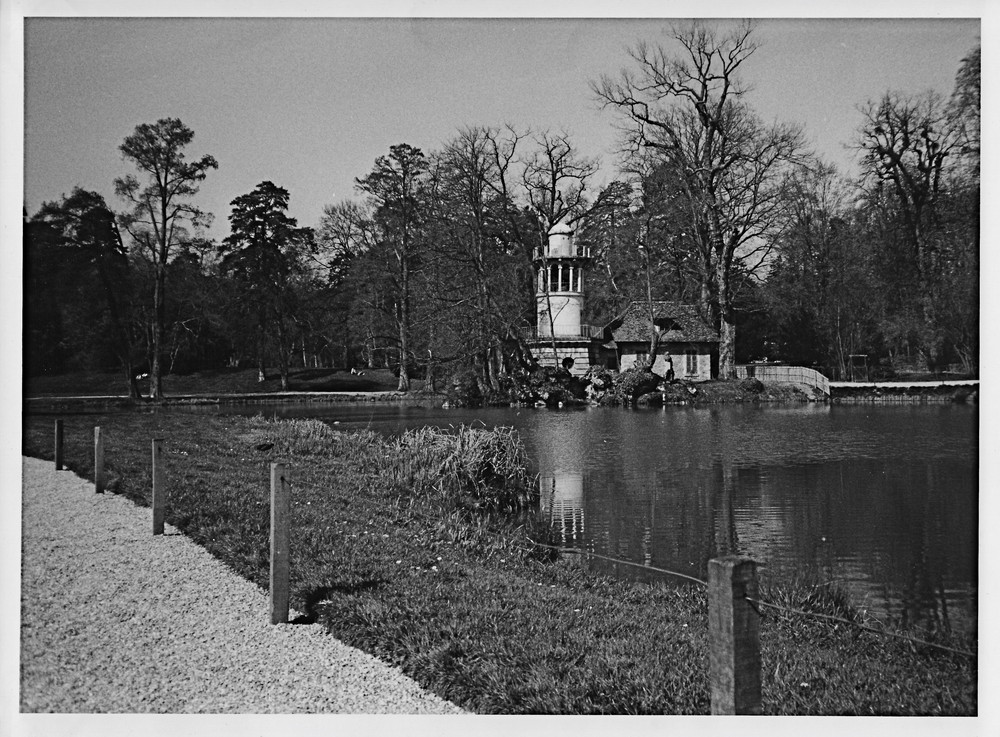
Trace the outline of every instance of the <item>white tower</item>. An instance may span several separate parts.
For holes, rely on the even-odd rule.
[[[574,228],[567,223],[559,222],[550,229],[546,247],[535,250],[537,329],[533,348],[537,360],[543,365],[560,364],[566,358],[573,358],[572,373],[579,375],[587,371],[591,363],[591,328],[582,323],[584,300],[585,275],[590,259],[589,247],[577,245],[574,240]],[[553,357],[553,342],[557,352]]]

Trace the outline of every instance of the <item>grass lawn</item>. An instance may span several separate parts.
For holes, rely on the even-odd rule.
[[[64,416],[67,465],[82,475],[92,474],[93,426],[101,425],[112,489],[142,505],[150,504],[150,438],[163,438],[168,494],[167,520],[243,576],[266,588],[268,571],[268,467],[276,459],[287,463],[292,485],[292,606],[324,624],[333,635],[402,668],[427,689],[479,713],[643,714],[701,714],[709,712],[706,598],[699,585],[635,584],[593,576],[572,560],[531,545],[530,536],[538,534],[527,515],[501,510],[524,500],[517,484],[517,436],[485,438],[469,433],[451,441],[431,434],[390,439],[369,432],[341,433],[315,421],[268,422],[260,418],[205,415],[147,408],[130,412]],[[763,707],[766,714],[975,714],[977,710],[977,661],[834,623],[766,613],[762,621]],[[808,586],[793,583],[766,592],[771,601],[843,613],[845,604],[834,593],[824,599]],[[53,414],[25,416],[24,453],[51,459]],[[949,644],[975,651],[976,642],[968,638],[951,638]]]

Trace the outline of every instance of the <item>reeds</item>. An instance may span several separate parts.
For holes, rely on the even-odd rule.
[[[274,457],[323,456],[352,459],[370,472],[385,479],[398,495],[437,502],[442,509],[460,508],[493,511],[517,511],[527,508],[537,501],[537,491],[523,443],[514,429],[509,427],[477,428],[463,425],[446,429],[427,427],[407,431],[398,436],[385,436],[369,431],[343,433],[316,419],[271,420],[258,416],[250,419],[246,444],[265,449]]]
[[[345,432],[335,430],[323,421],[315,419],[268,419],[259,415],[248,419],[249,431],[244,439],[248,445],[265,449],[275,458],[288,458],[301,455],[356,458],[368,454],[383,441],[380,435],[368,430]]]
[[[382,448],[382,462],[392,484],[402,496],[412,495],[441,503],[445,508],[456,507],[498,511],[516,511],[528,507],[537,500],[535,478],[530,475],[527,456],[523,443],[513,428],[501,427],[491,429],[463,426],[446,430],[428,427],[408,431],[396,438],[389,438]]]
[[[331,444],[334,431],[327,424],[314,419],[270,420],[260,416],[249,418],[249,432],[246,439],[249,444],[272,451],[276,456],[289,455],[311,455],[320,453]]]

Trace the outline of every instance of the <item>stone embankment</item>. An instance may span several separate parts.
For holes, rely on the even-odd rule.
[[[979,380],[955,380],[953,381],[830,382],[831,402],[844,404],[859,403],[902,403],[947,402],[978,403]]]

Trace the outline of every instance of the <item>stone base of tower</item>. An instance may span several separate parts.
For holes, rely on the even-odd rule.
[[[557,339],[556,350],[554,355],[551,342],[535,341],[528,344],[533,356],[542,367],[552,367],[561,366],[564,359],[568,357],[573,358],[574,362],[571,372],[573,376],[581,376],[589,370],[594,360],[593,355],[593,341],[570,342]]]

